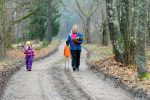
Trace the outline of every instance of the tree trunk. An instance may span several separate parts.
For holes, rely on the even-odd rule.
[[[102,25],[102,30],[103,28],[102,35],[102,44],[103,46],[107,46],[108,44],[108,29],[107,22],[104,22]]]
[[[108,20],[108,25],[110,37],[110,39],[112,43],[113,48],[113,52],[115,55],[115,57],[116,61],[121,62],[123,62],[124,57],[123,56],[122,51],[121,53],[117,44],[117,40],[119,37],[119,33],[117,25],[115,25],[115,12],[113,6],[113,0],[106,0],[106,5]]]
[[[129,16],[130,11],[129,0],[121,0],[121,6],[120,4],[121,8],[121,13],[122,13],[120,17],[121,17],[120,24],[120,31],[123,37],[124,43],[124,50],[125,64],[128,65],[132,62],[130,57],[131,57],[130,51],[131,53],[130,45],[129,41],[130,43],[130,33],[129,28],[130,22],[129,18],[130,14]]]
[[[51,20],[51,16],[52,4],[52,0],[48,0],[47,4],[48,10],[47,9],[48,14],[47,19],[47,29],[45,34],[45,38],[48,43],[50,43],[52,40],[52,31]]]
[[[85,36],[86,43],[90,43],[91,42],[90,38],[91,40],[90,36],[91,38],[90,34],[91,36],[90,31],[90,26],[91,18],[94,14],[98,8],[99,6],[99,1],[98,0],[94,1],[93,2],[92,4],[90,0],[89,4],[90,2],[91,4],[89,8],[91,9],[87,10],[84,10],[80,3],[79,4],[79,0],[75,0],[75,2],[77,6],[78,10],[79,8],[79,13],[78,13],[84,25],[85,30],[84,28]],[[83,16],[84,18],[85,16],[85,22],[84,20]],[[97,5],[95,5],[96,2]]]
[[[130,21],[128,22],[130,22],[129,27],[129,31],[130,35],[128,36],[130,36],[129,41],[129,45],[130,49],[129,50],[129,55],[128,53],[129,57],[128,60],[128,64],[133,65],[135,65],[135,54],[136,40],[136,36],[135,38],[136,33],[137,23],[138,19],[137,18],[137,14],[135,10],[135,9],[137,5],[137,0],[134,0],[130,1],[130,10],[131,8],[130,12],[130,16],[128,17],[130,17]]]
[[[139,32],[138,35],[136,49],[136,57],[135,55],[136,59],[136,65],[138,72],[139,75],[143,75],[142,74],[147,72],[148,69],[147,68],[146,62],[145,51],[145,45],[144,45],[146,41],[145,40],[145,36],[144,38],[141,32]]]
[[[118,16],[117,20],[120,28],[119,27],[120,31],[120,34],[122,38],[123,51],[124,59],[124,63],[127,65],[134,65],[135,63],[135,37],[134,39],[135,30],[136,22],[134,21],[138,21],[136,19],[134,10],[131,9],[134,9],[135,3],[134,5],[135,1],[136,0],[129,1],[131,0],[117,0],[116,2],[117,8],[116,6],[117,14],[117,18]]]
[[[147,11],[148,15],[147,24],[147,34],[148,32],[147,41],[147,46],[150,46],[150,0],[146,1],[148,2]]]
[[[86,24],[85,29],[85,37],[86,43],[90,43],[91,42],[90,39],[90,17],[87,17],[86,19],[86,23],[85,26]]]
[[[5,7],[5,1],[4,0],[0,0],[0,20],[1,18],[0,23],[0,59],[4,59],[6,56],[6,43],[5,39],[6,41],[5,32],[5,24],[6,26],[5,21],[6,23],[5,18],[5,9],[4,11]]]
[[[136,64],[138,72],[138,73],[140,76],[146,73],[147,73],[148,69],[146,63],[145,49],[146,37],[146,28],[147,24],[146,21],[147,17],[146,8],[146,0],[140,0],[136,1],[138,2],[137,9],[138,7],[138,19],[139,17],[138,22],[137,34],[137,38],[136,53]]]

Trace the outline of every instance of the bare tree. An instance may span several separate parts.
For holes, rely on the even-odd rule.
[[[97,0],[95,0],[91,2],[91,0],[89,1],[82,1],[84,4],[85,2],[84,7],[81,3],[81,0],[79,3],[79,0],[74,1],[76,2],[77,7],[79,11],[79,13],[78,13],[83,23],[84,27],[85,36],[87,44],[88,43],[90,43],[90,26],[91,18],[98,8],[99,6],[99,1]],[[86,2],[88,3],[85,3]],[[88,7],[85,7],[86,6]]]

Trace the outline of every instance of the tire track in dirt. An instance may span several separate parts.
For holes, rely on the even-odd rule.
[[[85,93],[79,85],[77,85],[76,81],[70,76],[68,72],[65,72],[64,67],[63,69],[62,65],[58,64],[59,65],[55,65],[55,67],[51,67],[49,70],[49,74],[53,77],[53,82],[56,83],[55,86],[58,90],[59,94],[64,100],[92,100],[92,99],[89,95]]]
[[[81,56],[81,62],[80,71],[73,72],[72,70],[70,71],[68,76],[72,79],[75,80],[78,85],[79,86],[83,89],[82,90],[86,92],[86,94],[87,94],[95,100],[135,100],[137,99],[133,97],[120,88],[118,88],[114,87],[114,84],[110,84],[110,83],[103,80],[104,79],[99,77],[98,78],[97,73],[94,73],[89,70],[88,69],[88,65],[86,63],[87,52],[84,50],[83,49]]]

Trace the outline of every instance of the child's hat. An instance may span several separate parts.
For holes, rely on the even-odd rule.
[[[30,45],[31,43],[32,42],[28,41],[27,40],[26,45]]]

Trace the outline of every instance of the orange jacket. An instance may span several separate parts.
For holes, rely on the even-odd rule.
[[[64,56],[66,57],[70,57],[71,55],[70,51],[70,47],[69,46],[65,46],[64,51]]]

